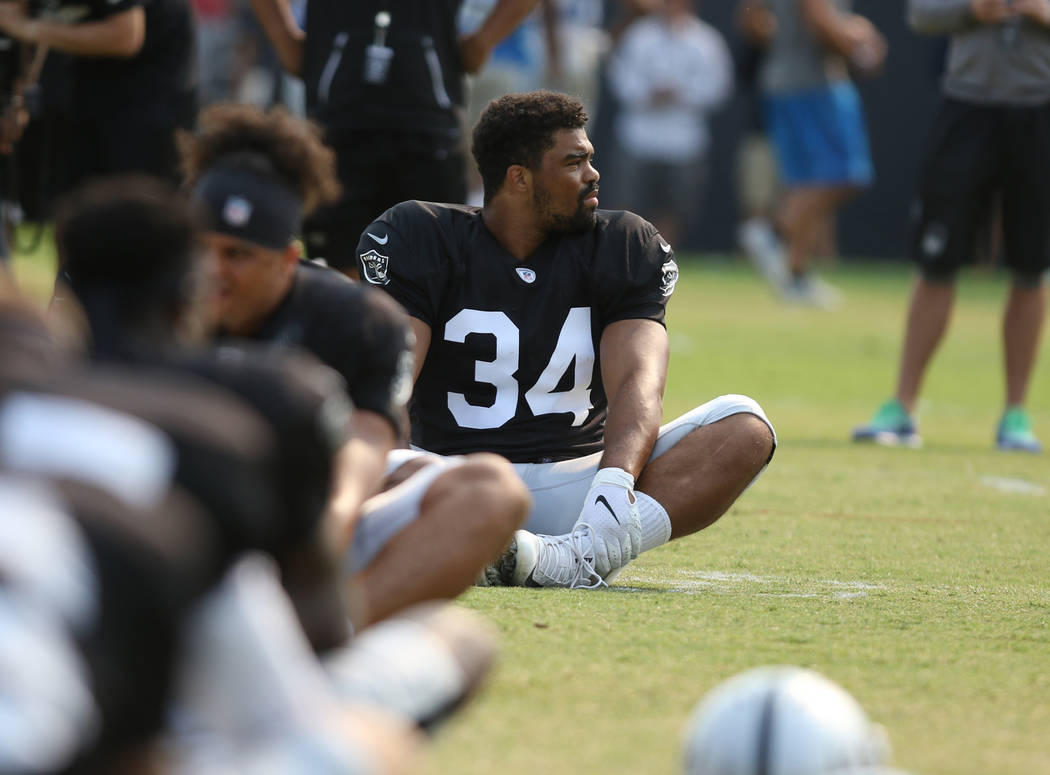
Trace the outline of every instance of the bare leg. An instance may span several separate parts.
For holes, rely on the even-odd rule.
[[[434,464],[435,460],[440,460],[440,457],[428,454],[410,459],[393,470],[384,480],[382,485],[381,492],[384,492],[393,488],[407,480],[414,474],[428,466]]]
[[[1019,406],[1024,404],[1030,379],[1036,360],[1046,311],[1048,290],[1045,283],[1036,288],[1025,288],[1014,285],[1010,291],[1004,315],[1003,326],[1007,406]]]
[[[836,263],[839,259],[838,242],[837,208],[832,208],[826,214],[816,225],[814,239],[812,247],[815,259],[827,265]]]
[[[807,186],[794,188],[787,192],[778,216],[778,224],[786,241],[789,271],[796,275],[803,274],[810,266],[815,239],[825,220],[845,201],[857,192],[854,187]]]
[[[935,283],[919,278],[913,290],[907,319],[896,393],[896,397],[909,412],[913,411],[925,371],[947,328],[954,299],[955,283]]]
[[[507,461],[497,455],[471,455],[467,462],[440,475],[428,489],[420,506],[419,516],[391,540],[362,572],[353,577],[351,585],[359,591],[358,599],[363,603],[363,620],[354,623],[360,627],[382,619],[410,604],[430,600],[454,598],[474,583],[480,572],[501,553],[526,518],[531,504],[530,494]]]
[[[740,413],[698,428],[686,436],[671,449],[648,464],[637,481],[637,489],[658,501],[668,513],[672,527],[671,539],[677,538],[700,530],[715,522],[735,501],[767,462],[773,448],[773,436],[768,426],[755,415]]]

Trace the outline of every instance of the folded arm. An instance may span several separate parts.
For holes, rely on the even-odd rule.
[[[29,18],[19,4],[11,2],[0,2],[0,28],[10,36],[27,43],[45,46],[74,56],[131,58],[137,55],[143,46],[145,38],[145,12],[141,6],[132,7],[101,20],[73,24],[47,19]]]
[[[974,12],[974,0],[908,0],[908,22],[913,31],[921,34],[940,35],[948,35],[966,31],[975,27],[980,23]],[[1000,0],[995,0],[1001,4],[1005,7],[1005,3]]]

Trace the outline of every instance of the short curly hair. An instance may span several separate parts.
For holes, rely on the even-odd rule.
[[[294,190],[303,202],[303,214],[308,214],[322,204],[335,201],[342,191],[336,173],[335,153],[323,143],[321,128],[313,122],[296,117],[280,106],[266,111],[249,105],[217,104],[201,112],[198,131],[181,133],[178,140],[184,181],[192,188],[207,171],[220,162],[249,167],[269,175]]]
[[[142,174],[124,174],[117,176],[93,179],[63,195],[56,204],[54,223],[59,268],[83,283],[139,288],[158,284],[179,285],[183,276],[190,272],[200,233],[199,215],[190,202],[165,181]]]
[[[55,238],[60,276],[87,312],[96,343],[120,333],[121,338],[147,321],[160,318],[170,324],[192,302],[196,288],[192,280],[202,234],[198,210],[165,181],[141,174],[127,174],[90,180],[62,196],[55,206]]]
[[[589,118],[580,100],[567,95],[545,90],[524,93],[509,94],[490,102],[481,115],[473,130],[472,152],[482,179],[484,190],[484,199],[487,204],[503,184],[507,169],[515,163],[535,170],[539,165],[543,154],[554,146],[556,131],[584,128]]]

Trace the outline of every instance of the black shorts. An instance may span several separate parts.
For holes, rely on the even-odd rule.
[[[343,197],[333,205],[322,208],[305,221],[303,232],[305,247],[310,258],[324,258],[329,265],[342,270],[356,267],[356,248],[365,228],[393,205],[412,199],[445,203],[464,203],[467,194],[465,156],[458,144],[447,140],[416,134],[357,132],[328,140],[337,154],[338,176],[343,187]]]
[[[987,227],[996,194],[1001,198],[1005,263],[1015,272],[1032,277],[1050,268],[1050,104],[1032,107],[975,104],[944,98],[929,134],[920,180],[918,218],[911,245],[912,255],[928,278],[950,278],[959,267],[972,261],[978,236]]]

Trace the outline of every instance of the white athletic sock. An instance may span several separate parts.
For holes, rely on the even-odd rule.
[[[666,511],[659,502],[644,493],[636,491],[635,495],[637,499],[642,532],[641,552],[648,551],[669,541],[672,529],[669,517]]]

